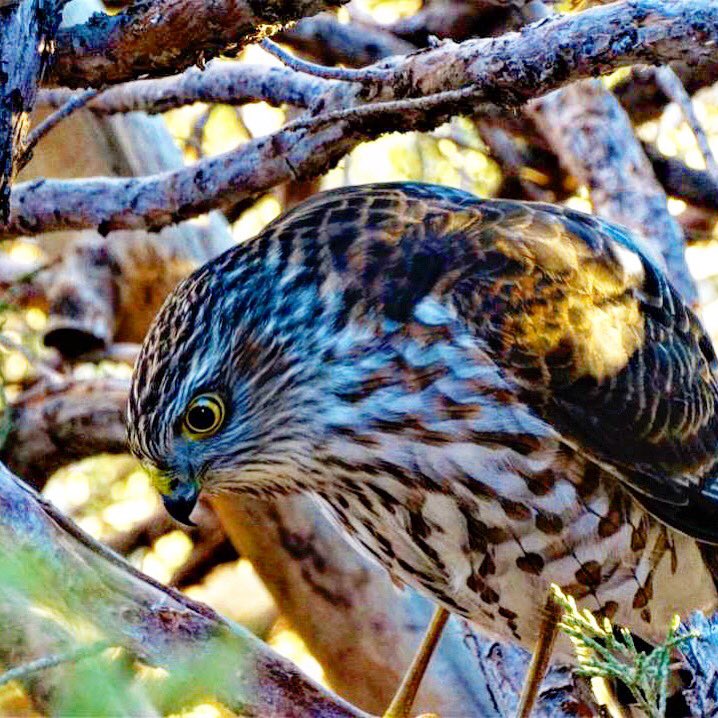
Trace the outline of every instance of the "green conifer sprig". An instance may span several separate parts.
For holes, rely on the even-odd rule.
[[[574,598],[565,594],[554,584],[551,588],[555,598],[564,611],[559,627],[571,640],[575,648],[579,664],[578,671],[580,675],[622,681],[632,693],[639,708],[650,718],[662,718],[666,711],[667,688],[672,652],[688,640],[698,637],[698,632],[679,632],[680,620],[676,614],[668,629],[666,639],[649,653],[643,652],[637,648],[629,630],[620,627],[617,632],[606,617],[599,620],[587,609],[579,609]]]

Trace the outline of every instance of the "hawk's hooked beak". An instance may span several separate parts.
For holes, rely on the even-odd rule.
[[[163,503],[167,511],[174,519],[183,524],[189,526],[197,526],[190,519],[193,510],[196,505],[200,491],[199,487],[195,481],[186,481],[180,483],[177,489],[172,493],[162,497]]]

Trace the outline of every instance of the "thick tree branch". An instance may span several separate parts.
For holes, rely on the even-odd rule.
[[[10,187],[16,173],[28,126],[28,116],[34,105],[38,86],[40,84],[54,36],[60,21],[61,10],[66,0],[52,0],[45,2],[38,0],[26,0],[18,4],[0,4],[0,221],[6,220],[9,212]]]
[[[218,2],[206,2],[202,0],[141,0],[114,16],[96,14],[87,23],[61,30],[58,34],[52,74],[65,85],[73,87],[90,86],[99,87],[147,76],[159,76],[173,74],[195,64],[200,64],[221,54],[235,54],[242,47],[278,30],[281,26],[298,19],[343,4],[348,0],[224,0]]]
[[[12,408],[12,427],[2,458],[10,467],[33,485],[41,486],[50,474],[70,462],[100,453],[123,453],[126,449],[126,434],[124,418],[129,380],[107,378],[90,382],[67,379],[61,382],[38,385],[19,397]]]
[[[246,631],[227,621],[207,607],[154,581],[93,540],[50,504],[44,501],[5,468],[0,466],[0,552],[7,561],[32,561],[36,571],[43,577],[43,595],[34,598],[40,603],[49,596],[55,607],[65,606],[81,612],[83,620],[113,645],[121,646],[148,663],[172,669],[194,666],[194,676],[205,676],[203,686],[188,681],[181,700],[194,700],[203,695],[213,695],[242,715],[279,715],[289,718],[316,715],[347,718],[365,715],[324,691]],[[16,626],[25,626],[28,607],[26,602],[8,600],[8,587],[4,586],[3,617],[15,612]],[[15,629],[12,637],[21,644],[27,638]]]
[[[394,80],[377,86],[377,96],[367,98],[365,86],[327,81],[327,90],[313,110],[344,110],[346,117],[329,125],[281,130],[272,135],[249,142],[237,150],[167,174],[131,180],[99,179],[60,182],[40,181],[16,187],[10,221],[0,232],[1,237],[67,228],[98,227],[102,233],[121,228],[157,228],[195,216],[215,207],[226,207],[287,180],[314,176],[325,171],[359,142],[393,130],[426,129],[485,100],[514,106],[571,81],[640,61],[664,64],[678,57],[692,56],[695,61],[710,56],[718,39],[718,6],[710,0],[678,0],[668,5],[660,0],[643,0],[595,8],[579,14],[537,22],[519,33],[492,40],[475,40],[456,45],[450,43],[391,62]],[[419,104],[414,112],[401,105],[392,105],[353,117],[349,110],[371,99],[378,103],[461,89],[438,97],[429,110]]]
[[[306,108],[319,97],[326,88],[322,81],[287,68],[243,63],[212,62],[203,70],[191,68],[177,76],[124,83],[104,91],[88,103],[88,107],[97,115],[124,113],[138,111],[154,114],[197,102],[240,105],[261,100],[275,106],[286,104]],[[44,89],[39,92],[38,103],[56,107],[60,107],[77,93],[66,89]]]

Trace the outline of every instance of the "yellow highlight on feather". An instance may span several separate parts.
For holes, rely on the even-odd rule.
[[[146,465],[143,465],[144,470],[148,475],[153,486],[158,493],[163,496],[167,496],[171,493],[170,484],[172,478],[170,474],[160,471],[154,467]]]
[[[643,286],[644,272],[640,258],[632,251],[617,244],[613,246],[614,258],[596,257],[589,248],[560,229],[560,224],[535,227],[530,242],[499,239],[495,247],[506,256],[519,261],[531,269],[533,265],[541,268],[540,275],[528,270],[525,276],[515,282],[514,292],[527,299],[520,312],[516,312],[507,322],[506,329],[518,346],[531,355],[543,358],[562,351],[570,355],[574,381],[581,376],[591,376],[600,381],[616,375],[627,365],[634,352],[643,345],[645,328],[639,301],[633,291]],[[552,280],[546,284],[538,283],[537,276],[550,276]],[[545,301],[534,301],[544,293]]]

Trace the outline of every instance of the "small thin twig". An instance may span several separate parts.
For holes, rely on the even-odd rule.
[[[381,70],[374,68],[369,69],[361,68],[347,68],[329,67],[310,62],[299,58],[286,51],[276,43],[268,39],[263,39],[260,44],[263,49],[278,59],[284,64],[291,69],[325,79],[370,84],[387,79],[391,72],[387,69]]]
[[[387,113],[407,111],[426,111],[446,103],[450,103],[470,98],[480,91],[475,84],[468,87],[431,94],[421,97],[390,101],[369,103],[362,106],[327,112],[311,117],[301,117],[283,126],[282,131],[313,128],[339,121],[350,119],[362,119]],[[491,103],[485,103],[471,109],[479,114],[486,112],[495,106]]]
[[[107,641],[99,641],[92,644],[73,649],[64,653],[47,656],[19,666],[0,674],[0,688],[14,680],[21,680],[37,672],[58,666],[65,663],[76,662],[100,653],[113,645]]]
[[[194,150],[198,159],[204,158],[203,144],[206,126],[210,118],[213,108],[211,105],[204,110],[193,125],[190,135],[185,142],[186,146]]]
[[[19,343],[0,333],[0,345],[10,351],[20,353],[33,367],[38,374],[50,382],[61,382],[65,380],[65,377],[30,352],[26,347]]]
[[[41,122],[27,135],[18,164],[19,169],[23,167],[29,162],[32,155],[33,150],[40,140],[62,121],[77,110],[84,106],[98,94],[99,90],[91,89],[74,95],[59,109],[47,117]]]
[[[679,106],[696,139],[700,151],[704,159],[707,171],[714,183],[718,184],[718,164],[711,149],[705,132],[695,112],[695,108],[691,97],[685,88],[680,78],[670,66],[666,65],[655,70],[656,80],[662,91],[674,102]]]

